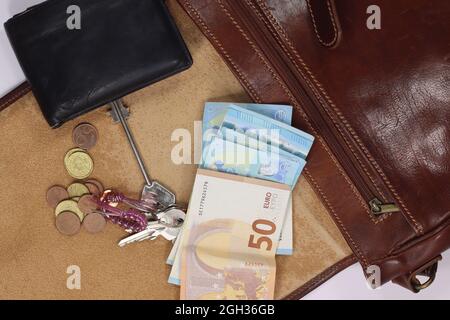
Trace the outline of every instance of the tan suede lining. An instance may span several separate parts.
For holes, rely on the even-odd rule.
[[[0,114],[0,125],[2,136],[0,143],[0,199],[3,209],[0,214],[2,227],[0,247],[0,298],[57,299],[178,299],[179,289],[166,283],[170,268],[164,263],[172,245],[162,238],[119,249],[116,242],[126,235],[123,230],[110,224],[102,234],[90,235],[84,231],[73,237],[62,236],[56,231],[53,211],[46,205],[45,196],[47,188],[55,184],[67,185],[73,181],[65,171],[62,160],[66,151],[72,147],[71,134],[73,127],[80,122],[90,122],[96,126],[100,135],[98,145],[91,151],[95,164],[93,177],[136,198],[144,184],[121,127],[112,123],[103,107],[55,130],[49,128],[42,116],[33,95],[29,93]],[[187,71],[126,97],[124,102],[131,107],[132,116],[129,121],[152,176],[175,191],[179,201],[186,203],[189,198],[196,169],[195,165],[175,165],[171,160],[171,151],[176,142],[171,142],[171,133],[178,128],[184,128],[193,133],[194,121],[201,120],[204,101],[251,101],[246,93],[210,44],[175,1],[169,0],[168,4],[193,55],[194,65]],[[295,248],[293,257],[277,257],[277,280],[276,297],[282,298],[327,268],[350,254],[350,250],[318,198],[306,180],[302,177],[294,193],[294,225]],[[66,289],[66,270],[69,265],[78,265],[81,269],[81,290]]]

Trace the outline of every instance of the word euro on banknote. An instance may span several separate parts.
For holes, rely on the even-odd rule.
[[[275,263],[275,252],[282,225],[284,221],[291,189],[286,185],[207,170],[199,169],[195,181],[192,195],[188,210],[188,228],[184,229],[180,245],[181,255],[181,299],[273,299],[274,293],[276,268]],[[227,199],[223,200],[225,194]]]

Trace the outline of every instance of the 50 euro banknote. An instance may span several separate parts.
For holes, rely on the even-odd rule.
[[[289,186],[273,182],[227,174],[199,168],[195,179],[194,188],[188,210],[188,218],[180,240],[181,265],[180,274],[182,299],[273,299],[276,273],[275,254],[291,194]]]

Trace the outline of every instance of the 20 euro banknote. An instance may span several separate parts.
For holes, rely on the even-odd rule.
[[[253,139],[271,145],[272,148],[278,147],[278,148],[301,158],[306,159],[314,141],[314,137],[298,129],[281,122],[252,111],[240,107],[235,105],[229,105],[223,117],[222,123],[217,135],[226,139],[229,133],[236,132]],[[243,139],[237,139],[236,142],[247,145],[249,140]]]
[[[210,142],[212,137],[216,135],[222,123],[224,115],[226,114],[227,109],[232,103],[222,102],[207,102],[205,105],[202,124],[203,138],[203,149]],[[234,103],[236,105],[240,107],[260,114],[273,119],[284,123],[291,126],[292,118],[292,114],[293,110],[292,106],[286,105],[260,104],[244,103]]]
[[[304,159],[277,148],[264,147],[259,150],[216,137],[214,137],[209,145],[204,151],[200,167],[207,169],[249,177],[257,178],[284,184],[288,185],[292,188],[295,186],[306,163]]]

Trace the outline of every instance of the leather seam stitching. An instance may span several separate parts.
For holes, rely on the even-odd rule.
[[[284,85],[279,77],[275,72],[269,65],[252,41],[248,37],[248,36],[231,15],[228,10],[224,5],[221,0],[217,0],[217,2],[223,11],[248,43],[262,63],[264,67],[271,75],[275,79],[277,83],[283,91],[289,98],[293,105],[299,107],[301,106],[297,103],[287,87]],[[317,131],[313,127],[303,110],[299,109],[302,116],[307,123],[311,130],[318,136]]]
[[[350,244],[353,248],[355,253],[359,256],[360,256],[362,261],[363,267],[364,267],[369,264],[365,256],[359,248],[359,247],[352,238],[343,223],[340,218],[336,213],[333,207],[330,203],[327,197],[324,193],[319,185],[309,172],[309,171],[306,167],[305,169],[305,173],[311,181],[316,189],[320,194],[329,208],[335,218],[335,221],[341,226],[342,230],[345,234],[350,242]]]
[[[221,0],[217,0],[217,2],[221,8],[233,24],[249,44],[258,57],[261,61],[266,69],[272,76],[277,82],[279,86],[283,89],[284,93],[288,96],[291,102],[299,111],[305,120],[312,131],[319,137],[319,135],[315,129],[310,122],[306,115],[290,92],[290,90],[284,85],[279,77],[268,64],[267,62],[254,44],[248,37],[248,36],[241,27],[240,27],[224,5]],[[323,140],[319,139],[321,144],[329,155],[336,166],[339,172],[344,178],[349,185],[351,190],[359,200],[364,211],[365,210],[369,217],[375,224],[384,220],[386,217],[376,220],[370,212],[369,212],[365,203],[361,196],[342,169],[335,158],[331,154]]]
[[[332,119],[338,130],[341,134],[347,145],[360,164],[364,171],[372,182],[374,186],[378,192],[383,198],[384,201],[386,198],[384,194],[375,183],[373,177],[368,171],[366,166],[362,162],[360,157],[358,156],[345,135],[333,115],[330,114],[326,105],[325,106],[321,100],[320,95],[314,87],[309,80],[303,73],[301,69],[298,65],[295,60],[284,45],[282,41],[279,41],[280,45],[282,45],[288,55],[290,59],[294,64],[302,75],[305,80],[306,81],[321,105],[325,108]],[[392,214],[385,215],[381,218],[375,219],[371,213],[367,211],[372,221],[376,223],[386,220]],[[278,36],[274,34],[275,37],[279,38]],[[270,27],[265,23],[268,28]],[[261,4],[260,2],[261,1],[257,0]]]
[[[331,99],[324,88],[303,60],[287,35],[277,20],[270,12],[261,0],[256,0],[264,11],[270,20],[274,23],[274,27],[281,33],[291,49],[306,71],[311,77],[328,102],[335,111],[341,121],[350,133],[364,153],[388,187],[409,218],[413,223],[415,227],[414,229],[420,233],[423,233],[423,227],[416,220],[399,195],[395,190],[393,186],[378,164],[366,148],[354,130],[345,118],[342,113]],[[269,29],[270,32],[276,37],[278,36]]]
[[[331,19],[334,32],[334,34],[333,39],[329,42],[325,42],[318,31],[318,29],[314,12],[313,13],[312,7],[310,3],[310,0],[306,0],[307,4],[313,24],[314,29],[317,37],[320,43],[327,47],[331,47],[336,41],[338,36],[338,33],[336,23],[334,19],[334,16],[331,9],[331,5],[329,0],[327,0],[327,5],[329,14]]]
[[[205,31],[206,31],[216,44],[220,50],[232,66],[234,70],[239,76],[240,78],[248,88],[252,96],[255,100],[255,102],[261,102],[260,96],[255,89],[250,83],[246,77],[239,69],[234,61],[222,45],[220,41],[219,41],[208,27],[201,17],[199,13],[188,1],[184,1],[184,3],[189,9],[197,18],[197,20],[201,25]]]
[[[355,156],[361,165],[363,169],[370,179],[374,185],[374,186],[383,198],[384,201],[386,199],[384,194],[378,187],[374,182],[373,178],[368,171],[366,167],[361,161],[360,157],[356,154],[353,148],[348,140],[343,133],[342,130],[338,125],[336,119],[332,118],[337,128],[342,135],[345,141],[349,147],[351,151]],[[391,213],[384,215],[379,218],[375,218],[367,209],[367,205],[365,201],[361,197],[361,196],[357,190],[353,191],[357,197],[361,202],[366,212],[371,220],[376,224],[383,221],[387,219],[391,216]],[[310,81],[303,73],[301,69],[293,58],[289,52],[286,52],[291,60],[300,72],[318,100],[321,105],[325,108],[326,107],[321,100],[320,94],[319,94]],[[254,8],[258,15],[262,20],[262,17],[257,11],[256,7],[248,0],[246,0],[247,4]],[[287,51],[285,46],[281,40],[280,44]],[[348,183],[354,188],[353,184],[349,181]],[[337,164],[337,161],[332,157],[333,161]],[[345,174],[344,176],[348,181],[348,178]],[[263,21],[269,29],[269,26]],[[331,154],[330,153],[327,148],[327,153]],[[340,168],[340,166],[337,167]]]
[[[268,72],[270,72],[279,85],[288,96],[294,105],[298,107],[300,112],[309,126],[316,134],[316,136],[319,136],[316,131],[312,126],[305,114],[293,97],[290,93],[288,88],[283,84],[281,80],[272,69],[251,40],[241,27],[240,27],[224,5],[221,0],[216,0],[222,10],[245,39],[249,44],[263,64]],[[337,216],[335,211],[321,189],[318,189],[324,199],[338,222],[345,233],[350,240],[354,247],[356,252],[362,257],[363,261],[367,261],[357,245],[350,235],[340,219]],[[353,184],[350,183],[350,181],[346,180],[350,187],[353,192],[355,192]],[[339,171],[340,166],[338,166],[338,170],[345,180],[346,175],[340,170]],[[324,142],[320,138],[319,140],[322,146],[326,149]],[[333,162],[334,160],[333,156],[332,158]],[[335,162],[336,166],[338,164]],[[365,206],[362,208],[366,208]]]
[[[350,180],[337,160],[330,150],[328,148],[324,148],[324,149],[334,163],[336,167],[349,185],[351,190],[359,201],[362,207],[372,221],[376,224],[377,224],[385,220],[387,218],[375,219],[368,209],[366,204],[359,193],[354,185]],[[320,136],[319,139],[323,139]]]

